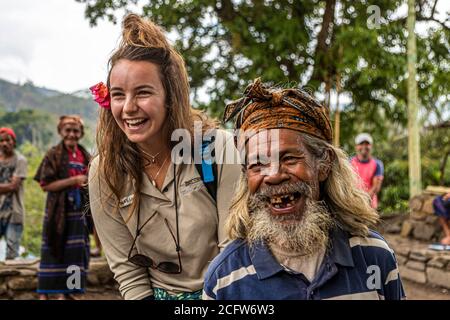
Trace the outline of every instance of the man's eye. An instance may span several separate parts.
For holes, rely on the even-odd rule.
[[[138,94],[138,96],[147,96],[152,94],[151,92],[147,91],[139,91]]]
[[[264,164],[260,162],[255,162],[257,163],[249,164],[248,169],[253,171],[257,171],[262,169],[263,168],[267,166],[267,165]]]
[[[283,158],[283,161],[290,164],[295,163],[297,163],[302,158],[291,156],[287,156]]]

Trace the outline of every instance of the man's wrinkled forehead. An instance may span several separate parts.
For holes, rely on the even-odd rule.
[[[269,158],[271,162],[274,161],[278,161],[281,155],[288,152],[299,153],[304,152],[304,146],[300,134],[294,130],[286,129],[271,129],[267,130],[261,131],[249,138],[246,146],[247,152],[247,164],[258,162],[262,158]]]

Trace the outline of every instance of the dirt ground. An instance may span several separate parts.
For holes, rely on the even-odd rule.
[[[407,297],[408,300],[450,300],[450,290],[428,286],[423,285],[419,284],[406,280],[402,280]]]
[[[79,300],[122,300],[122,298],[120,294],[117,290],[112,289],[108,289],[104,291],[97,290],[88,288],[86,294],[82,296],[83,297]]]
[[[428,286],[421,285],[407,280],[403,280],[404,287],[408,300],[450,300],[450,290]],[[81,300],[122,300],[121,296],[117,291],[113,290],[107,290],[103,292],[95,291],[88,289],[88,292],[83,296]]]

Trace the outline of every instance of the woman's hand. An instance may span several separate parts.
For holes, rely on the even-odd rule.
[[[89,178],[85,175],[79,175],[71,177],[74,186],[83,186],[87,185],[88,179]]]

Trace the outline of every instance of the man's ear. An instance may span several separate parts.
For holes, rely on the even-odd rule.
[[[325,181],[328,177],[330,173],[332,166],[336,156],[332,149],[327,149],[321,160],[321,165],[319,165],[318,171],[318,176],[319,182],[321,182]]]

